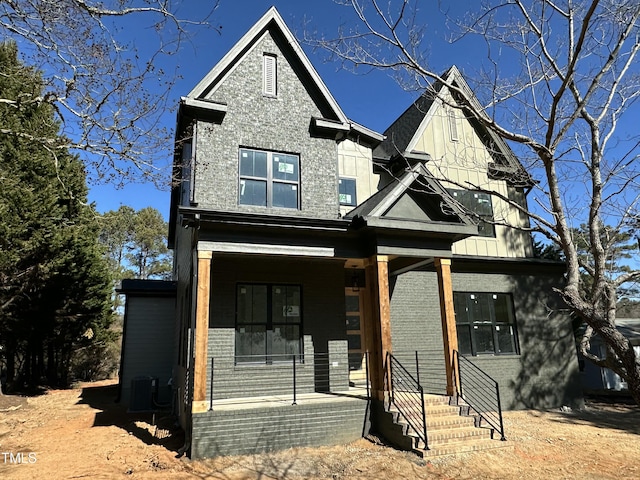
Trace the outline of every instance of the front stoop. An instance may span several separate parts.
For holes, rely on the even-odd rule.
[[[436,395],[425,395],[425,409],[427,425],[428,450],[424,449],[424,444],[413,429],[406,421],[395,406],[391,405],[388,411],[395,426],[395,438],[389,439],[394,443],[425,458],[444,455],[450,455],[499,448],[510,447],[507,442],[493,439],[494,429],[481,426],[478,416],[465,404],[457,403],[452,397]],[[402,408],[412,416],[421,417],[420,405],[406,405]]]

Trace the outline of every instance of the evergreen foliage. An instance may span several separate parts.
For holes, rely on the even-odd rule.
[[[34,386],[45,382],[51,385],[66,386],[72,380],[71,369],[75,356],[84,347],[91,349],[112,342],[110,301],[111,281],[98,236],[97,213],[87,203],[87,189],[83,165],[77,157],[64,150],[48,148],[46,144],[32,142],[22,136],[0,136],[0,288],[0,366],[5,370],[8,384]],[[43,86],[40,73],[20,62],[16,45],[10,42],[0,43],[0,96],[16,102],[0,104],[0,129],[17,129],[35,132],[51,137],[59,136],[60,126],[55,120],[53,108],[47,103],[30,101],[42,94]],[[29,98],[29,102],[21,104],[21,98]]]

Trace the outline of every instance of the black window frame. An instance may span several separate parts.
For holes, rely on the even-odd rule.
[[[461,354],[474,356],[491,355],[503,356],[520,354],[520,349],[513,297],[511,293],[495,292],[478,292],[454,291],[454,306],[458,343],[458,350]],[[476,318],[478,309],[473,307],[474,296],[481,297],[492,297],[496,301],[500,297],[506,299],[507,303],[503,313],[507,315],[506,319],[496,317],[496,302],[490,302],[486,303],[488,317]],[[481,342],[478,337],[477,329],[490,327],[492,332],[491,339],[493,351],[485,350],[479,351],[479,346]],[[500,331],[501,327],[510,327],[510,341],[512,349],[508,351],[502,351],[500,339],[506,337],[500,337]],[[470,349],[463,346],[468,344]]]
[[[496,236],[495,225],[492,223],[494,219],[494,214],[492,201],[492,197],[490,194],[461,189],[448,189],[449,194],[466,210],[473,213],[479,217],[478,226],[478,237],[495,238]],[[480,201],[488,203],[490,213],[484,212],[479,208]]]
[[[236,365],[255,364],[269,364],[291,360],[289,355],[296,355],[299,362],[303,361],[304,352],[303,331],[303,290],[301,284],[271,283],[237,282],[236,287],[236,294],[234,348],[234,361]],[[266,322],[239,322],[241,287],[265,287],[267,291],[266,300]],[[274,321],[273,315],[274,291],[278,288],[297,288],[299,299],[299,313],[297,322],[290,322]],[[259,325],[265,327],[264,338],[265,347],[264,354],[238,354],[238,344],[240,331],[242,327]],[[298,326],[297,352],[291,353],[273,353],[273,343],[275,328]]]
[[[339,180],[338,190],[339,204],[343,206],[357,206],[357,180],[354,178],[344,177],[340,177]],[[348,184],[353,181],[352,196],[352,201],[342,201],[342,195],[352,195],[348,192],[342,187]]]
[[[279,208],[291,210],[301,210],[301,201],[300,186],[301,182],[300,159],[300,154],[259,149],[247,147],[240,147],[238,155],[238,205],[249,206],[254,206],[266,208]],[[243,173],[243,153],[253,153],[255,158],[256,153],[266,155],[266,171],[264,175],[249,174]],[[264,182],[266,189],[264,203],[257,203],[243,202],[243,193],[247,181],[252,182]],[[296,199],[295,206],[290,206],[274,204],[274,185],[289,185],[293,186],[296,193]],[[277,156],[292,158],[296,161],[293,170],[297,177],[294,181],[288,178],[279,178],[273,167],[274,163],[279,160]],[[290,174],[286,172],[280,172],[285,176]]]

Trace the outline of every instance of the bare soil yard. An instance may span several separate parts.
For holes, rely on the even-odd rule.
[[[0,478],[17,480],[42,478],[63,479],[91,478],[186,479],[370,479],[390,480],[404,478],[429,479],[603,479],[640,479],[640,409],[634,406],[592,401],[583,412],[507,412],[505,418],[509,448],[424,461],[415,455],[395,450],[364,439],[349,445],[311,449],[293,449],[277,453],[196,461],[175,457],[184,440],[179,432],[173,432],[170,419],[160,418],[157,428],[151,424],[151,416],[126,414],[122,407],[112,402],[115,397],[115,380],[82,385],[72,390],[54,390],[32,397],[0,396]]]

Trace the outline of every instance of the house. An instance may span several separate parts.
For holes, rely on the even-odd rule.
[[[605,391],[619,391],[628,389],[627,383],[617,374],[608,368],[600,367],[585,359],[581,354],[579,360],[580,372],[582,380],[582,384],[585,391],[597,393],[602,393]],[[640,318],[618,318],[616,321],[616,327],[630,342],[636,354],[636,357],[640,359]],[[602,358],[606,358],[606,346],[600,336],[596,334],[591,338],[590,345],[590,352]]]
[[[442,84],[424,94],[382,134],[348,120],[277,11],[272,7],[180,102],[176,132],[175,185],[172,191],[169,242],[174,251],[175,309],[175,351],[164,349],[175,360],[172,369],[173,405],[188,438],[186,446],[194,457],[254,452],[279,448],[344,442],[360,438],[372,429],[404,447],[431,448],[438,437],[427,429],[424,394],[438,395],[446,400],[472,406],[495,429],[503,429],[488,417],[502,408],[542,408],[580,403],[580,388],[570,320],[557,310],[558,299],[551,296],[551,287],[562,281],[563,264],[534,259],[529,234],[494,224],[505,218],[525,226],[528,219],[504,201],[460,187],[466,182],[498,188],[505,198],[524,205],[530,181],[508,146],[465,117]],[[456,67],[447,72],[447,80],[468,89]],[[403,412],[404,407],[421,411],[422,415]]]

